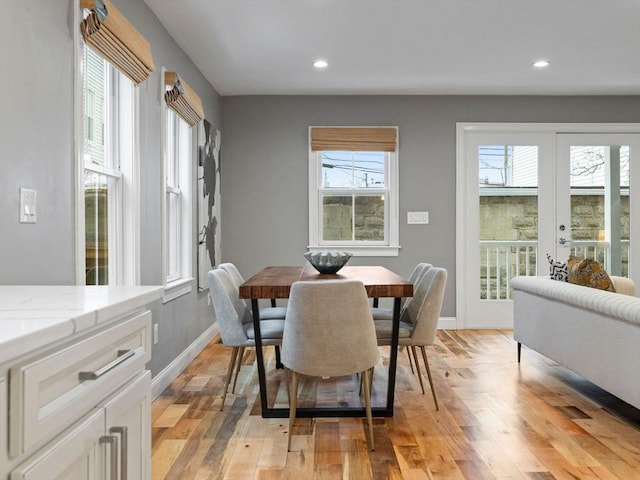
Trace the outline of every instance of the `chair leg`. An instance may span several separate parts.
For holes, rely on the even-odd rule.
[[[292,431],[295,423],[297,407],[298,381],[298,375],[296,371],[291,371],[292,376],[291,389],[289,419],[288,444],[288,451],[291,451],[291,447]]]
[[[285,373],[286,380],[286,384],[287,398],[289,405],[291,402],[291,386],[290,388],[291,380],[291,372],[289,369],[285,369],[284,373]]]
[[[275,355],[276,369],[282,369],[285,367],[284,366],[281,361],[281,354],[279,345],[274,345],[275,351]]]
[[[235,393],[235,390],[239,373],[242,363],[244,355],[244,347],[239,347],[239,350],[238,355],[233,384],[232,387],[232,393]]]
[[[370,389],[372,390],[373,386],[374,368],[373,366],[371,369],[367,371],[368,376],[369,374]],[[359,395],[363,395],[363,374],[361,373],[359,374],[358,374],[360,378],[359,383]]]
[[[372,372],[368,371],[363,371],[361,375],[364,385],[364,389],[365,405],[367,420],[369,429],[369,433],[370,447],[373,452],[375,449],[373,431],[373,427],[371,405],[371,391],[370,376]]]
[[[436,408],[436,410],[439,410],[438,402],[437,401],[436,394],[428,361],[425,346],[421,346],[421,350],[427,373],[432,393],[434,401]]]
[[[370,375],[370,393],[372,392],[373,388],[374,369],[376,367],[372,367],[369,371]]]
[[[413,359],[409,348],[407,347],[405,350],[407,354],[407,358],[408,356],[411,372],[412,374],[416,374],[415,373],[413,362]]]
[[[416,368],[417,376],[418,376],[422,392],[422,394],[425,394],[425,391],[421,372],[416,351],[415,346],[408,347],[409,348],[414,358],[414,363]]]
[[[235,365],[239,347],[232,347],[231,358],[228,367],[228,371],[226,377],[223,393],[221,406],[220,411],[223,410],[227,392],[233,370]]]

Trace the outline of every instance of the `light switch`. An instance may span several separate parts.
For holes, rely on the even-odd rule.
[[[36,190],[23,188],[20,188],[20,209],[19,213],[20,217],[20,223],[36,223]]]
[[[407,212],[407,224],[429,224],[429,212]]]

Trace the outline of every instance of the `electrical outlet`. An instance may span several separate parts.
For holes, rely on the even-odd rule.
[[[156,345],[158,344],[159,340],[159,324],[155,323],[154,325],[153,323],[153,344]]]

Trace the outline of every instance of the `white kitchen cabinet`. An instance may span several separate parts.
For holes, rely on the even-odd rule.
[[[130,384],[112,396],[101,406],[94,409],[89,415],[78,422],[28,460],[11,471],[10,480],[79,480],[83,479],[108,480],[133,480],[149,478],[150,440],[149,435],[150,393],[150,372],[141,374]]]
[[[2,469],[2,465],[8,464],[8,454],[7,439],[8,441],[7,433],[8,429],[7,427],[8,417],[7,394],[7,382],[0,374],[0,452],[0,472]]]
[[[63,307],[59,298],[51,301],[55,308],[45,320],[41,332],[34,328],[33,316],[46,316],[46,308],[34,301],[33,310],[19,312],[14,305],[22,306],[25,302],[14,299],[5,303],[0,289],[0,327],[4,320],[26,320],[19,328],[9,328],[4,336],[0,328],[0,480],[146,480],[150,478],[150,452],[151,436],[150,419],[151,389],[150,374],[144,367],[151,357],[151,313],[143,308],[147,303],[161,297],[162,290],[154,287],[133,287],[131,291],[113,290],[98,291],[91,289],[85,298],[80,287],[68,287],[73,300]],[[68,315],[67,322],[56,317]]]

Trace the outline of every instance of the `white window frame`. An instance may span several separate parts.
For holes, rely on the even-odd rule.
[[[85,46],[78,29],[74,29],[75,58],[74,127],[75,144],[76,200],[75,216],[76,232],[76,285],[86,285],[85,239],[84,176],[86,171],[108,176],[114,184],[113,193],[109,198],[109,285],[136,285],[140,283],[139,248],[139,91],[128,78],[107,62],[109,80],[106,88],[111,90],[107,98],[111,99],[105,123],[105,153],[109,160],[105,166],[92,164],[86,161],[84,155],[84,141],[83,92],[85,67],[83,56]],[[83,15],[83,10],[79,8],[74,10],[74,24],[79,25]]]
[[[191,292],[193,280],[192,273],[192,220],[193,212],[192,189],[192,161],[195,157],[197,129],[191,127],[171,109],[167,105],[164,100],[165,86],[161,81],[162,109],[162,151],[163,159],[162,240],[162,273],[165,290],[163,301],[165,303]],[[177,226],[173,243],[170,239],[171,222],[167,221],[171,206],[168,199],[176,196],[177,210],[174,212]],[[162,69],[161,79],[164,79],[164,69]]]
[[[399,239],[399,181],[398,142],[394,152],[388,152],[386,156],[385,173],[385,189],[356,189],[322,188],[322,151],[311,151],[311,131],[313,127],[309,127],[309,244],[307,248],[311,251],[334,250],[347,250],[355,256],[397,256],[400,250]],[[387,196],[385,204],[385,241],[346,241],[342,242],[332,241],[323,241],[321,236],[322,228],[322,200],[323,193],[334,195],[345,193],[349,195],[355,193],[362,195],[370,195],[383,194]]]

